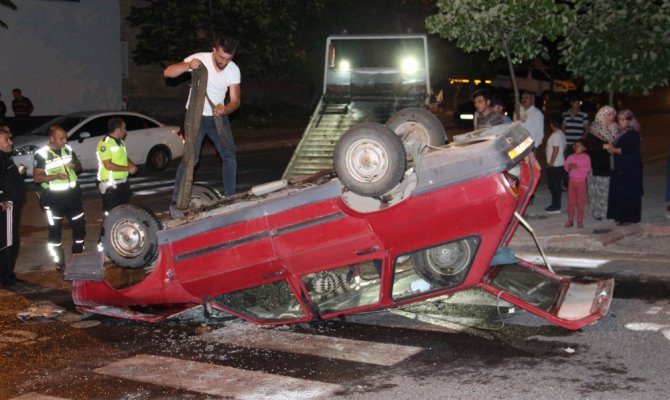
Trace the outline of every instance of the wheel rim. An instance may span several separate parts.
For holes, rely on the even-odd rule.
[[[459,273],[466,267],[470,258],[470,246],[462,242],[455,242],[429,249],[427,254],[428,264],[432,270],[441,275],[447,275],[451,276]]]
[[[140,222],[127,219],[122,219],[113,224],[111,235],[111,243],[118,254],[127,258],[132,258],[140,255],[146,244],[146,233],[143,226]]]
[[[151,161],[154,168],[159,169],[163,168],[167,165],[168,161],[168,158],[166,152],[159,150],[152,153]]]
[[[351,177],[360,182],[365,183],[377,182],[384,177],[389,168],[387,152],[379,142],[369,139],[361,139],[354,142],[348,149],[346,155],[346,167]]]

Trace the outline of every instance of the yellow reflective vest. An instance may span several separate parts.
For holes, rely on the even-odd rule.
[[[117,165],[124,166],[128,166],[128,155],[126,149],[124,140],[114,138],[107,135],[99,141],[96,151],[98,162],[98,170],[97,179],[100,181],[125,181],[129,175],[129,171],[111,171],[105,168],[104,164],[104,160],[111,160],[111,162]]]
[[[68,179],[58,179],[41,183],[42,188],[54,191],[64,191],[75,187],[77,182],[77,177],[76,172],[72,169],[67,167],[67,164],[77,159],[72,149],[69,145],[65,145],[61,150],[59,155],[47,145],[39,149],[37,152],[45,161],[45,171],[46,175],[55,175],[60,173],[64,173],[68,175]]]

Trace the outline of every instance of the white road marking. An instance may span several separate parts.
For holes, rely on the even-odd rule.
[[[577,257],[570,257],[550,256],[546,258],[552,266],[557,266],[581,268],[592,269],[596,269],[610,261],[610,260],[605,259]],[[540,255],[525,253],[517,253],[516,256],[522,259],[537,265],[544,265],[544,261]]]
[[[341,390],[339,385],[301,379],[204,363],[151,355],[139,355],[93,370],[98,373],[130,380],[148,383],[207,394],[214,396],[231,397],[238,399],[311,399],[332,397],[336,391]]]
[[[396,364],[422,351],[424,348],[417,347],[364,341],[276,330],[272,330],[245,323],[236,323],[213,331],[197,337],[196,339],[208,342],[222,343],[237,346],[258,348],[317,356],[327,358],[387,366]]]
[[[66,400],[68,399],[46,395],[45,395],[33,392],[30,392],[17,397],[15,397],[9,400]]]

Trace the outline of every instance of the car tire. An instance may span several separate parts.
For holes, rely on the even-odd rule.
[[[213,188],[206,185],[198,184],[192,184],[191,197],[189,208],[193,209],[208,206],[215,203],[223,197],[219,191]]]
[[[406,165],[406,155],[404,147],[399,137],[387,127],[378,123],[369,122],[356,125],[343,134],[336,144],[333,158],[334,166],[341,183],[348,189],[357,194],[364,196],[377,197],[386,193],[398,184],[402,179]]]
[[[168,148],[164,146],[155,146],[148,153],[146,161],[146,165],[153,170],[157,171],[161,171],[167,168],[171,159],[171,154]]]
[[[443,146],[447,139],[446,132],[440,120],[429,111],[421,108],[406,108],[395,113],[386,121],[386,126],[397,134],[401,139],[406,150],[407,156],[416,156],[426,145],[435,146]]]
[[[158,257],[158,248],[157,233],[161,228],[161,223],[152,212],[142,207],[130,203],[113,208],[105,218],[103,225],[105,233],[101,240],[107,256],[120,267],[133,269],[142,268],[151,264]]]
[[[419,276],[430,284],[441,288],[454,286],[460,284],[466,275],[476,247],[474,243],[468,240],[459,240],[413,253],[411,257],[416,271]]]

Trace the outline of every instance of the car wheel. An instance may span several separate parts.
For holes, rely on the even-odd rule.
[[[121,267],[134,269],[145,267],[154,261],[158,255],[158,248],[157,233],[161,228],[160,222],[152,212],[137,205],[126,204],[114,208],[105,219],[103,224],[105,233],[102,239],[103,245],[107,255],[112,261]]]
[[[220,192],[215,189],[205,185],[197,184],[192,184],[191,198],[189,208],[193,209],[206,206],[213,204],[219,200],[223,197]]]
[[[170,151],[166,147],[162,146],[158,146],[151,149],[148,154],[146,162],[147,166],[153,170],[157,171],[161,171],[165,169],[168,165],[171,159]]]
[[[402,142],[396,134],[385,126],[377,123],[362,123],[351,128],[343,134],[336,144],[334,152],[334,167],[342,184],[354,193],[364,196],[376,197],[388,192],[401,181],[406,167],[406,154]]]
[[[436,146],[443,146],[447,139],[445,130],[440,120],[429,111],[421,108],[407,108],[397,112],[390,117],[386,123],[387,127],[395,132],[401,139],[408,155],[413,156],[417,155],[421,149],[427,145]]]
[[[475,247],[473,243],[467,240],[459,240],[428,249],[412,254],[412,259],[415,269],[419,276],[429,283],[441,287],[449,287],[460,283],[464,277],[468,266],[470,263]]]

